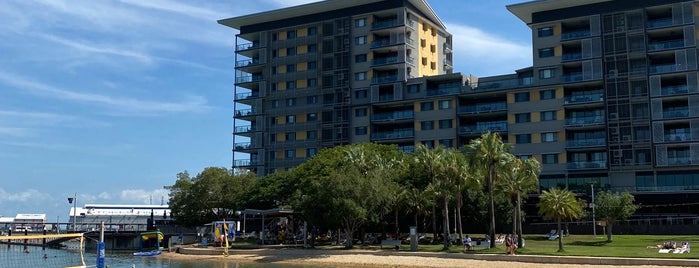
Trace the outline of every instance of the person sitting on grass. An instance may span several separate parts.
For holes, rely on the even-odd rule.
[[[468,236],[470,235],[466,235],[464,239],[463,238],[464,251],[466,251],[473,250],[472,243],[472,239]]]

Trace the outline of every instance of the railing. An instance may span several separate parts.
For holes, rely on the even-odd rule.
[[[451,66],[453,66],[452,61],[448,59],[444,59],[444,65]]]
[[[573,82],[582,81],[583,79],[583,73],[581,72],[573,72],[571,73],[565,74],[562,76],[563,82]]]
[[[505,79],[501,80],[484,82],[479,81],[477,86],[474,90],[483,90],[481,91],[490,90],[505,89],[510,88],[514,88],[522,86],[522,83],[520,83],[520,79]]]
[[[410,129],[407,129],[403,130],[399,130],[388,132],[380,132],[372,133],[371,136],[372,139],[395,139],[410,138],[414,137],[414,130]]]
[[[245,93],[237,93],[235,96],[235,100],[240,100],[252,98],[256,98],[260,96],[259,92],[247,92]]]
[[[373,60],[372,61],[372,65],[380,65],[397,63],[398,61],[398,57],[394,56],[392,57],[377,58]]]
[[[396,75],[389,75],[387,76],[381,76],[373,77],[371,82],[376,84],[379,83],[387,83],[394,82],[398,81],[398,76]]]
[[[478,134],[483,133],[489,131],[498,132],[507,131],[507,121],[499,121],[497,122],[480,122],[474,125],[468,125],[459,127],[458,130],[459,134]]]
[[[580,52],[576,52],[574,53],[564,53],[562,56],[562,60],[564,61],[575,60],[582,59],[582,53]]]
[[[690,133],[678,133],[676,134],[665,134],[664,137],[664,141],[667,142],[686,141],[688,141],[692,139]]]
[[[451,51],[452,49],[452,45],[448,43],[444,43],[443,48],[446,51]]]
[[[236,51],[240,51],[252,49],[260,48],[260,45],[256,43],[247,43],[245,44],[240,44],[236,46]]]
[[[253,131],[255,131],[255,128],[254,128],[250,125],[246,126],[238,126],[234,128],[234,133],[238,134],[239,133],[245,133]]]
[[[410,39],[391,40],[389,39],[379,39],[381,40],[376,40],[371,42],[371,48],[375,48],[388,46],[397,45],[405,43],[414,42]]]
[[[234,160],[234,166],[239,167],[250,166],[257,165],[257,161],[251,160],[244,159],[240,160]]]
[[[507,103],[505,102],[497,102],[495,103],[486,103],[473,105],[463,106],[459,107],[458,112],[463,113],[478,113],[498,111],[506,111],[507,109]]]
[[[668,49],[679,48],[684,47],[684,40],[669,40],[671,41],[666,41],[649,43],[648,46],[648,50],[651,51],[661,50]]]
[[[579,30],[568,32],[562,33],[561,36],[561,40],[566,40],[582,38],[591,36],[591,33],[589,29],[582,29],[584,30]]]
[[[680,109],[674,109],[666,111],[663,111],[663,119],[677,118],[681,118],[688,117],[689,115],[689,109],[687,108],[682,108]]]
[[[399,111],[387,113],[380,113],[372,115],[372,120],[395,120],[406,119],[410,119],[414,118],[414,111],[410,110],[411,111]]]
[[[565,97],[564,102],[566,104],[583,103],[604,101],[604,93],[600,91],[600,92],[587,93],[583,94],[577,94]]]
[[[597,161],[577,162],[570,162],[567,164],[567,168],[570,169],[602,169],[607,168],[607,162],[608,161],[605,160],[601,161]]]
[[[673,72],[677,70],[677,65],[675,64],[668,64],[664,65],[658,65],[650,66],[649,71],[652,74],[662,73]]]
[[[398,20],[397,19],[393,19],[391,20],[376,21],[371,25],[371,29],[374,30],[385,28],[395,27],[399,25],[400,25]]]
[[[251,65],[260,64],[259,60],[257,59],[246,59],[244,60],[240,60],[236,62],[236,67],[242,67]]]
[[[661,88],[661,95],[664,96],[672,95],[685,94],[689,93],[687,85],[675,85],[673,86],[665,86]]]
[[[690,157],[671,157],[667,159],[667,164],[671,166],[685,165],[689,165],[692,164]]]
[[[249,76],[244,76],[236,77],[235,82],[236,83],[238,84],[243,83],[258,82],[262,80],[262,76],[258,76],[248,75]]]
[[[252,147],[252,143],[250,142],[243,142],[239,143],[235,143],[234,145],[234,149],[237,150],[244,150],[251,149]]]
[[[258,114],[261,112],[251,109],[252,108],[248,109],[240,109],[235,111],[235,116],[237,117],[255,115],[253,114]]]
[[[461,92],[461,88],[459,87],[446,87],[448,88],[428,89],[426,91],[426,95],[429,96],[447,95],[450,94],[457,94]]]
[[[591,124],[601,124],[605,122],[605,120],[604,116],[587,116],[583,117],[579,117],[567,118],[564,123],[568,126],[593,125]]]
[[[607,141],[603,138],[598,138],[596,139],[581,139],[567,140],[566,143],[566,147],[571,148],[582,147],[586,147],[605,146]]]
[[[663,18],[651,20],[647,21],[647,25],[646,23],[647,28],[651,29],[654,28],[659,28],[663,27],[672,26],[673,25],[673,21],[671,17],[669,18]]]

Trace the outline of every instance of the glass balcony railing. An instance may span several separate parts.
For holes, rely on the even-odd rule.
[[[260,45],[257,43],[247,43],[243,44],[240,44],[236,46],[236,50],[239,51],[247,50],[252,49],[260,48]]]
[[[605,122],[605,120],[604,116],[587,116],[583,117],[577,117],[567,118],[564,123],[568,126],[579,126],[586,125],[601,124]]]
[[[486,103],[459,107],[459,112],[462,113],[479,113],[499,111],[505,111],[507,110],[507,106],[506,102],[498,102],[496,103]]]
[[[237,77],[236,76],[235,83],[239,84],[241,83],[245,83],[258,82],[262,80],[262,76],[254,75],[246,75],[248,76],[243,76]]]
[[[257,161],[256,160],[240,159],[238,160],[234,160],[234,166],[238,167],[242,167],[249,166],[257,165]]]
[[[260,96],[259,92],[247,92],[245,93],[237,93],[235,96],[235,100],[241,100],[245,99],[256,98]]]
[[[690,157],[669,157],[667,161],[668,165],[675,166],[684,165],[688,165],[692,164]]]
[[[426,91],[426,95],[429,96],[447,95],[452,94],[457,94],[461,92],[461,88],[459,87],[444,87],[446,88],[431,89],[427,89]]]
[[[497,132],[502,132],[507,131],[507,121],[497,121],[495,122],[479,122],[476,124],[461,126],[458,130],[459,134],[480,134],[488,131]]]
[[[684,40],[668,40],[670,41],[655,42],[649,43],[648,46],[648,50],[650,51],[663,50],[668,49],[679,48],[684,47]]]
[[[374,139],[394,139],[413,138],[414,136],[414,130],[412,129],[403,129],[405,130],[401,130],[382,132],[378,132],[372,133],[371,138]]]
[[[394,19],[390,20],[386,20],[376,21],[371,25],[371,29],[374,30],[386,28],[396,27],[396,26],[400,25],[398,20],[397,19]]]
[[[573,31],[565,32],[561,34],[561,40],[564,40],[577,39],[591,36],[591,33],[589,29],[583,29],[581,30],[577,30]]]
[[[236,126],[234,129],[234,131],[236,134],[241,133],[245,133],[253,131],[255,131],[255,128],[254,128],[250,125],[246,126]]]
[[[689,93],[687,85],[675,85],[673,86],[663,86],[661,89],[661,95],[664,96],[674,95],[685,94]]]
[[[234,149],[237,150],[244,150],[251,149],[252,147],[252,143],[250,142],[243,142],[239,143],[235,143],[234,145]]]
[[[582,103],[597,102],[604,101],[604,93],[601,91],[597,92],[593,92],[582,94],[575,94],[568,96],[565,97],[564,102],[566,104]]]
[[[566,165],[568,169],[574,169],[578,170],[583,169],[603,169],[607,168],[607,161],[605,160],[602,160],[598,161],[590,161],[570,162]]]
[[[650,29],[655,28],[659,28],[663,27],[672,26],[673,25],[673,21],[671,17],[669,18],[663,18],[648,20],[646,26]]]
[[[245,60],[240,60],[236,62],[236,67],[242,67],[252,65],[260,64],[259,60],[257,59],[247,59]]]
[[[399,111],[388,113],[379,113],[375,114],[372,116],[372,120],[393,120],[410,119],[414,118],[414,111],[410,110],[411,111]]]
[[[602,138],[598,138],[594,139],[579,139],[567,140],[566,143],[566,147],[571,148],[584,147],[588,147],[605,146],[606,144],[606,139]]]
[[[580,52],[574,52],[572,53],[563,53],[562,58],[563,61],[567,61],[574,60],[582,59],[582,53]]]
[[[675,134],[665,134],[664,137],[664,141],[667,142],[673,142],[688,141],[692,139],[691,136],[691,134],[687,133],[677,133]]]
[[[376,84],[383,83],[390,83],[398,81],[398,76],[396,75],[388,75],[386,76],[381,76],[373,77],[372,79],[372,83]]]
[[[478,91],[495,90],[503,89],[516,88],[527,84],[523,80],[515,78],[516,79],[506,79],[494,81],[482,82],[479,81],[477,87],[474,89]]]
[[[261,113],[252,109],[240,109],[235,111],[235,116],[238,117],[244,116],[248,116],[256,114],[257,114]]]
[[[582,81],[583,79],[583,73],[581,72],[571,72],[573,73],[568,73],[563,75],[562,78],[563,82],[573,82]]]
[[[684,118],[689,116],[689,110],[688,108],[684,108],[676,109],[678,108],[674,109],[668,110],[663,111],[663,119],[680,118]]]
[[[398,61],[398,57],[394,56],[392,57],[377,58],[373,60],[372,61],[372,65],[381,65],[397,63]]]
[[[664,73],[671,72],[675,72],[677,69],[677,65],[675,64],[666,64],[664,65],[656,65],[650,66],[649,71],[652,74]]]

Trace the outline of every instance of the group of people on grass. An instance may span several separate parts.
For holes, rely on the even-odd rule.
[[[515,255],[517,247],[517,238],[516,234],[508,234],[505,236],[499,233],[496,243],[504,243],[506,247],[506,252],[510,255]],[[463,239],[464,251],[468,251],[473,250],[472,240],[468,234]],[[484,241],[484,242],[489,244],[490,240],[490,236],[486,235]]]

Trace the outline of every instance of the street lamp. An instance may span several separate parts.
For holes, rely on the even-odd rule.
[[[594,183],[592,183],[591,186],[591,195],[592,201],[591,205],[592,209],[592,214],[593,232],[593,236],[597,237],[596,236],[596,230],[595,211],[595,206],[594,187]]]
[[[75,233],[76,229],[76,215],[77,197],[77,192],[76,194],[75,192],[74,197],[68,197],[68,200],[69,204],[73,204],[73,230]]]

